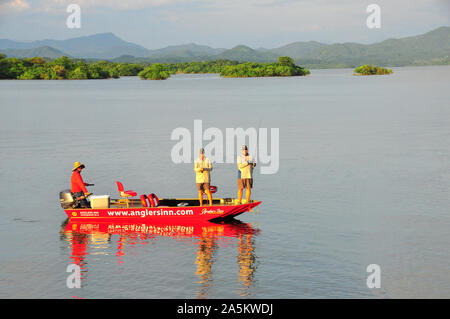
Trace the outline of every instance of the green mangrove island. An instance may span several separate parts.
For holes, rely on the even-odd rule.
[[[140,72],[144,67],[138,64],[122,63],[113,63],[104,61],[88,62],[78,59],[72,59],[64,56],[53,60],[48,60],[40,57],[26,58],[7,58],[0,53],[0,79],[23,79],[27,80],[32,79],[57,80],[68,79],[99,79],[118,78],[121,76],[133,76]]]
[[[369,65],[363,65],[354,69],[354,75],[384,75],[391,74],[393,73],[391,69],[389,69],[381,67]]]
[[[138,74],[143,79],[149,79],[158,80],[167,79],[171,74],[178,73],[188,74],[199,73],[218,73],[224,77],[268,77],[291,76],[303,76],[311,73],[310,71],[295,64],[293,59],[289,57],[279,57],[277,63],[263,63],[249,62],[239,63],[235,61],[222,60],[199,62],[161,64],[157,63],[147,67]]]
[[[53,80],[74,79],[101,79],[118,78],[122,76],[138,76],[142,79],[161,80],[167,79],[173,74],[217,73],[224,77],[265,77],[288,76],[302,76],[310,74],[309,70],[296,65],[291,57],[279,57],[276,63],[242,62],[226,60],[206,61],[200,62],[160,63],[147,64],[143,63],[124,63],[104,61],[86,61],[82,59],[72,59],[65,56],[51,60],[40,57],[26,58],[8,58],[0,53],[0,79],[22,79],[26,80],[35,79]]]

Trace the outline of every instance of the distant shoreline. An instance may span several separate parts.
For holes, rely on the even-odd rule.
[[[276,78],[299,77],[305,77],[303,76],[289,76],[281,77],[277,76],[269,77],[226,77],[220,76],[220,73],[213,72],[197,73],[190,73],[178,72],[173,75],[188,75],[186,76],[194,75],[217,75],[218,77],[225,78],[234,79],[238,78],[243,79],[260,78],[258,79],[267,78]],[[436,67],[434,68],[450,67],[450,65],[410,65],[406,66],[398,66],[393,68],[397,69],[410,68],[425,68]],[[117,78],[110,78],[88,79],[61,79],[64,80],[111,80],[123,78],[139,78],[139,75],[124,75]],[[358,76],[365,76],[361,74],[357,74],[353,73],[354,68],[347,67],[345,68],[328,68],[312,69],[319,71],[324,70],[322,71],[331,70],[350,70],[349,75]],[[18,81],[28,81],[26,80],[36,81],[43,80],[41,79],[28,79],[6,78],[0,78],[0,81],[5,81],[9,80]],[[45,81],[60,81],[62,80],[56,79],[49,79]]]

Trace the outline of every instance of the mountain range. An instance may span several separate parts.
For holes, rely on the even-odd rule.
[[[111,33],[104,33],[64,40],[53,40],[49,39],[30,42],[20,42],[7,39],[0,39],[0,52],[8,56],[23,57],[43,56],[53,59],[64,55],[70,57],[96,60],[100,59],[121,62],[185,62],[223,59],[241,61],[268,62],[276,61],[279,56],[291,56],[297,64],[306,66],[310,68],[331,67],[353,67],[363,64],[371,64],[391,66],[439,64],[450,64],[450,27],[444,26],[431,31],[424,34],[396,39],[388,39],[374,44],[342,43],[326,44],[314,41],[292,43],[273,49],[262,48],[254,49],[244,45],[239,45],[231,49],[217,48],[192,43],[180,45],[176,45],[154,50],[150,50],[142,46],[123,40]]]

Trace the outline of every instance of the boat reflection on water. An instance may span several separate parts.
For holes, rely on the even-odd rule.
[[[178,241],[192,243],[198,246],[194,263],[196,268],[195,272],[199,279],[198,283],[200,287],[197,298],[206,298],[213,281],[213,274],[212,267],[215,260],[215,251],[221,247],[237,246],[237,261],[239,268],[237,278],[242,288],[237,292],[245,297],[253,279],[254,273],[257,267],[257,257],[255,253],[255,236],[260,232],[250,224],[234,221],[220,224],[209,222],[193,223],[159,224],[144,222],[124,222],[120,221],[114,222],[74,221],[66,220],[61,227],[62,238],[71,246],[71,262],[80,266],[82,284],[87,278],[87,259],[89,255],[104,254],[112,248],[119,265],[124,262],[123,257],[138,245],[144,246],[153,240],[165,237],[173,238]]]

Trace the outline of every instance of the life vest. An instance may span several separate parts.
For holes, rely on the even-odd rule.
[[[148,207],[147,200],[147,196],[144,194],[140,196],[140,200],[143,207]]]
[[[147,198],[152,208],[153,207],[158,207],[159,203],[159,200],[157,196],[153,193],[152,193],[148,195]]]
[[[210,193],[213,194],[217,192],[217,186],[214,186],[210,185]],[[205,194],[204,190],[203,193],[204,194]]]
[[[211,184],[210,189],[210,193],[212,194],[217,192],[217,187],[216,186],[212,186]]]

